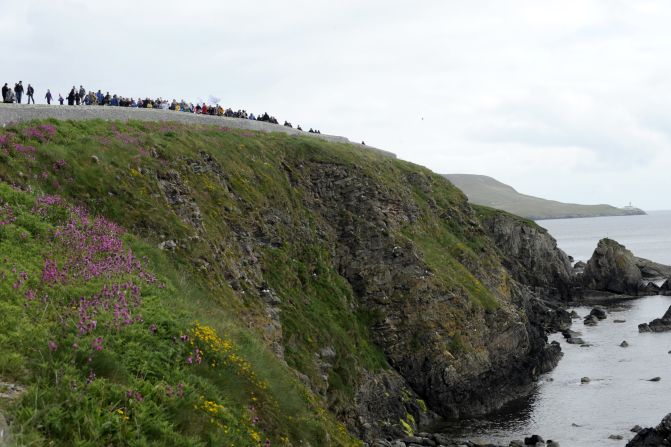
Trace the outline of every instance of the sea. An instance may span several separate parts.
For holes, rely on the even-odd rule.
[[[488,417],[445,424],[442,430],[460,438],[506,445],[512,440],[536,434],[559,442],[562,447],[624,446],[636,434],[630,431],[637,424],[643,427],[656,426],[671,409],[671,333],[638,333],[638,324],[661,317],[671,304],[671,297],[650,296],[607,307],[609,317],[593,327],[583,326],[582,319],[574,320],[572,330],[579,331],[589,347],[567,344],[559,333],[549,338],[560,342],[564,355],[555,369],[542,377],[533,391],[527,396]],[[622,243],[637,256],[671,265],[671,211],[655,211],[647,215],[547,220],[538,221],[558,242],[558,246],[575,259],[587,261],[601,238],[607,237]],[[576,311],[582,318],[590,312],[590,307],[575,307]],[[582,376],[592,380],[585,384],[581,383]],[[621,341],[627,341],[630,347],[620,347]],[[661,381],[648,381],[659,376]],[[622,439],[610,439],[611,435]]]

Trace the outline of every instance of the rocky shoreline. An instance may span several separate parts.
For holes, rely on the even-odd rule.
[[[451,440],[449,436],[444,434],[418,433],[418,434],[391,441],[379,440],[375,441],[370,447],[560,447],[559,442],[552,440],[544,440],[540,435],[532,435],[522,440],[514,440],[505,445],[486,443],[484,444],[471,441],[457,441]]]
[[[595,305],[585,317],[583,323],[587,326],[593,326],[608,318],[608,313],[603,306],[651,295],[671,295],[671,267],[636,257],[622,245],[610,239],[604,239],[600,241],[592,256],[586,263],[580,262],[573,267],[561,251],[555,253],[551,244],[540,250],[528,251],[526,256],[521,256],[524,249],[519,240],[510,237],[516,231],[499,223],[490,221],[489,230],[499,246],[509,257],[508,269],[512,271],[518,279],[527,283],[532,282],[543,291],[545,297],[550,297],[563,304],[553,308],[559,317],[552,323],[545,322],[546,331],[561,332],[567,343],[587,347],[592,346],[584,340],[581,333],[570,329],[570,319],[581,318],[574,312],[569,314],[563,310],[568,303],[580,305],[591,304]],[[507,444],[494,444],[452,439],[449,435],[437,433],[418,433],[414,435],[392,440],[375,440],[369,447],[494,447],[559,446],[559,440],[546,440],[535,434],[522,440],[512,440]],[[671,445],[671,413],[656,428],[642,428],[636,425],[631,431],[638,433],[626,447],[646,447]],[[663,317],[639,325],[640,332],[658,332],[671,331],[671,306]],[[551,257],[541,258],[529,256],[531,252],[536,253],[553,253]],[[542,233],[537,232],[532,239],[536,245],[542,239]],[[610,435],[609,440],[623,440],[621,435]],[[623,340],[618,346],[625,348],[630,345]],[[589,377],[582,377],[581,383],[590,383]],[[616,323],[621,323],[625,320],[612,320]],[[661,379],[655,376],[650,382]]]

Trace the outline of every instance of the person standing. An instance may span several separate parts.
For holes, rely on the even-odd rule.
[[[30,103],[32,99],[32,103],[35,104],[34,95],[34,89],[30,83],[29,83],[26,91],[27,93],[27,104],[31,104]]]
[[[79,90],[79,95],[81,102],[81,104],[84,104],[84,99],[86,95],[86,91],[81,84]]]
[[[75,101],[75,87],[73,86],[70,92],[67,97],[68,103],[69,106],[73,106]]]
[[[64,104],[64,99],[60,93],[59,94],[59,98],[58,100],[61,106]]]
[[[9,90],[8,84],[6,82],[2,88],[2,98],[0,98],[4,101],[8,90]]]
[[[22,86],[22,81],[20,81],[15,85],[14,92],[16,97],[17,103],[21,104],[22,95],[24,91],[23,84]]]
[[[51,93],[49,89],[48,89],[46,94],[45,97],[46,101],[47,99],[47,104],[50,105],[53,98]]]

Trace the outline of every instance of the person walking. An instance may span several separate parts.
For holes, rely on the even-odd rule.
[[[32,99],[32,103],[35,104],[34,95],[34,89],[30,83],[29,83],[26,91],[27,95],[27,104],[31,104],[30,103]]]
[[[17,103],[21,104],[22,95],[24,91],[23,84],[22,86],[22,81],[20,81],[15,85],[14,92],[16,97]]]
[[[53,98],[51,93],[49,89],[48,89],[46,94],[45,97],[46,101],[47,99],[47,104],[50,105]]]
[[[86,95],[86,91],[81,84],[79,90],[79,95],[81,102],[81,104],[84,104],[84,99]]]

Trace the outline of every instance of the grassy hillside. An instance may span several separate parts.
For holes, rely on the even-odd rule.
[[[530,349],[523,332],[524,313],[511,303],[509,279],[460,191],[426,169],[375,153],[315,139],[208,126],[155,123],[52,120],[11,125],[0,131],[0,310],[0,381],[26,388],[16,399],[0,399],[0,412],[8,416],[16,445],[110,445],[259,446],[267,439],[274,445],[348,446],[360,444],[350,432],[408,433],[428,411],[420,397],[432,398],[436,407],[470,403],[460,398],[483,390],[445,387],[438,378],[449,365],[450,374],[478,376],[492,368],[504,378],[509,361],[501,343],[511,343],[510,355],[519,358]],[[465,388],[469,382],[456,377],[449,378]],[[421,362],[432,367],[427,371],[417,369]],[[455,393],[453,402],[439,393]],[[407,388],[406,379],[420,395]]]
[[[515,189],[488,176],[465,174],[447,174],[444,176],[464,192],[472,203],[499,209],[530,219],[543,219],[585,217],[630,215],[637,214],[645,214],[642,210],[634,208],[619,208],[609,205],[602,204],[596,205],[586,205],[566,203],[544,199],[519,193]]]

